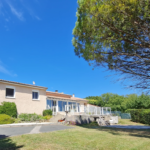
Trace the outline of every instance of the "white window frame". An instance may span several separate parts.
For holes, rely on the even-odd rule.
[[[70,105],[68,104],[69,102],[76,103],[75,106],[76,104],[76,109],[77,111],[75,112],[80,112],[78,111],[77,102],[73,101],[67,101],[67,107]],[[72,106],[73,108],[73,105]]]
[[[57,106],[58,112],[66,112],[64,111],[59,111],[58,101],[62,101],[67,103],[67,107],[68,105],[68,101],[66,100],[57,100]]]
[[[32,90],[32,100],[35,101],[39,101],[40,99],[40,94],[39,90]],[[38,92],[38,99],[33,99],[33,92]]]
[[[13,99],[17,98],[16,97],[16,91],[14,86],[6,86],[6,88],[13,89],[14,91],[14,96],[13,97],[7,96],[6,95],[6,91],[5,89],[5,94],[6,98]]]

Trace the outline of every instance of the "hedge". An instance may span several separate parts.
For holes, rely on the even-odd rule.
[[[5,114],[15,118],[17,118],[17,111],[16,104],[13,102],[2,102],[2,105],[0,105],[0,114]]]
[[[131,114],[131,117],[132,121],[137,122],[138,122],[145,124],[149,124],[150,126],[150,109],[129,109],[125,111]]]
[[[15,120],[9,116],[5,114],[0,114],[0,124],[10,124],[15,122]]]
[[[49,110],[44,110],[43,112],[43,116],[47,116],[50,115],[51,117],[52,113],[52,110],[48,109]]]

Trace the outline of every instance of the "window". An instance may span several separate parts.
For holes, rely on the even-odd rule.
[[[7,86],[6,89],[6,97],[9,98],[15,98],[15,88],[13,87]]]
[[[32,99],[35,100],[39,100],[39,91],[32,91]]]
[[[55,108],[57,105],[55,100],[51,100],[47,99],[47,109],[52,109],[54,105]]]
[[[58,111],[62,111],[62,101],[58,101]]]
[[[66,105],[67,107],[67,102],[65,101],[58,101],[58,111],[65,111]]]
[[[69,108],[70,113],[71,111],[76,112],[77,112],[77,106],[75,102],[68,102]]]
[[[52,100],[47,100],[47,109],[52,109]]]

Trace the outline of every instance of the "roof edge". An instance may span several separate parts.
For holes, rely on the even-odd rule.
[[[5,80],[0,79],[1,84],[2,83],[6,83],[14,85],[26,86],[27,87],[32,87],[40,89],[47,89],[45,90],[49,89],[47,87],[39,86],[28,84],[18,82]]]
[[[71,96],[73,96],[68,94],[55,92],[49,91],[45,91],[47,92],[57,94],[66,95]]]
[[[53,98],[65,100],[76,101],[89,102],[87,100],[78,98],[76,99],[72,99],[72,97],[70,98],[61,97],[55,96],[45,96],[48,98]]]

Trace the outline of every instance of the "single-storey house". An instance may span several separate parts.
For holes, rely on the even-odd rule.
[[[16,106],[17,106],[18,114],[25,113],[31,113],[42,114],[43,110],[47,109],[51,109],[52,110],[54,115],[58,113],[57,112],[61,113],[65,113],[66,110],[70,112],[77,113],[82,113],[84,112],[84,108],[87,104],[87,100],[81,98],[77,98],[74,96],[62,93],[58,93],[57,89],[55,92],[53,92],[47,91],[48,88],[46,87],[33,85],[10,81],[4,80],[0,80],[0,104],[5,101],[8,102],[15,102]]]

